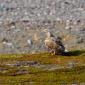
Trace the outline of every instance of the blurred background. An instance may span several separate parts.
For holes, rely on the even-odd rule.
[[[44,40],[46,36],[45,35],[44,30],[49,29],[56,37],[59,36],[61,37],[64,44],[67,50],[80,50],[85,49],[85,0],[0,0],[0,54],[19,53],[31,53],[42,52],[46,51],[46,49],[44,45]]]

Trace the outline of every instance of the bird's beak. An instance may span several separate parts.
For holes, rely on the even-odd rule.
[[[44,29],[43,32],[49,32],[49,30],[48,29]]]

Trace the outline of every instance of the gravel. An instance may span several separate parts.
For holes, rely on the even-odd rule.
[[[84,26],[85,20],[85,0],[0,0],[0,53],[4,54],[20,53],[33,53],[46,51],[46,49],[44,45],[45,34],[42,30],[49,29],[55,36],[59,36],[63,38],[63,42],[68,50],[76,49],[78,50],[85,49],[85,24]],[[8,41],[4,46],[3,44],[3,39],[5,39]],[[7,46],[6,45],[6,44],[9,45],[9,44],[13,47]],[[38,38],[34,39],[34,37],[35,36]]]

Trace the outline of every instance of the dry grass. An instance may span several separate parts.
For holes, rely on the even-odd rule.
[[[85,75],[84,77],[85,73],[85,51],[72,51],[68,53],[61,56],[62,55],[54,55],[47,53],[31,54],[19,54],[21,55],[17,54],[11,55],[12,54],[8,55],[0,55],[0,68],[4,68],[7,70],[4,72],[0,72],[0,85],[28,85],[31,83],[31,85],[61,85],[63,83],[68,83],[70,85],[72,83],[78,83],[85,82]],[[75,67],[70,69],[67,68],[63,69],[59,69],[52,71],[44,70],[40,68],[30,67],[14,67],[6,66],[5,63],[9,62],[13,63],[15,61],[24,61],[22,60],[27,61],[36,61],[42,64],[56,64],[64,66],[67,66],[68,62],[72,61],[73,62],[77,63]],[[18,72],[20,69],[28,71],[27,72],[26,74],[18,74]]]

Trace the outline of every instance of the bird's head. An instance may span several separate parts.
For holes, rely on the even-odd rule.
[[[44,32],[45,32],[47,37],[53,37],[53,34],[47,29],[45,29]]]

